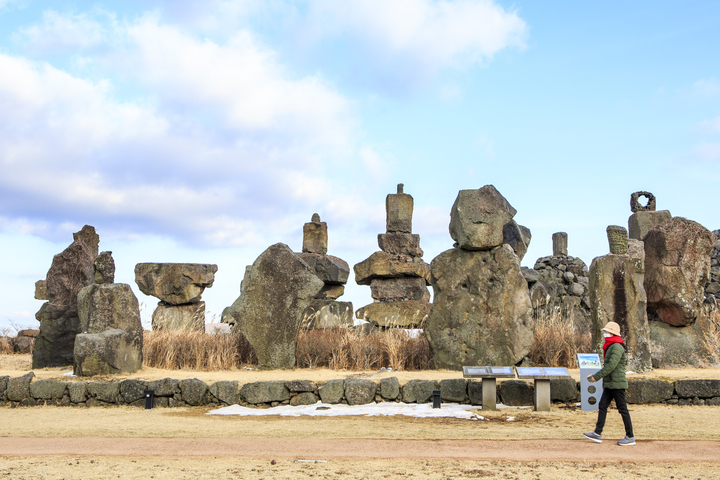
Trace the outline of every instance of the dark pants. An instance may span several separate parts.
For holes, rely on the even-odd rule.
[[[604,427],[608,408],[612,400],[614,399],[618,410],[622,418],[624,424],[626,435],[631,438],[634,437],[631,419],[626,402],[624,389],[613,389],[605,388],[599,403],[598,416],[595,432],[599,435],[601,434]]]

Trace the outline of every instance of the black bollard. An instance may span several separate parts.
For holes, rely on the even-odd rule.
[[[441,407],[441,391],[439,390],[433,390],[433,409],[440,409]]]
[[[144,390],[145,398],[145,409],[152,409],[154,405],[154,391],[152,390]]]

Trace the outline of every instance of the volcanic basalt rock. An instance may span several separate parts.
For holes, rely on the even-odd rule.
[[[103,252],[94,261],[94,277],[104,283],[96,283],[83,288],[78,295],[78,310],[81,333],[76,336],[74,347],[74,374],[78,376],[90,376],[102,374],[131,373],[140,369],[142,365],[143,332],[138,301],[129,285],[112,283],[115,267],[111,252]]]
[[[340,325],[350,326],[353,322],[353,306],[351,302],[338,302],[337,299],[344,294],[344,286],[347,282],[350,270],[347,262],[339,258],[326,254],[328,247],[327,223],[320,221],[320,215],[316,213],[312,215],[311,222],[305,224],[303,228],[303,251],[297,254],[324,283],[323,287],[317,294],[303,314],[301,325],[302,329],[325,328]]]
[[[153,313],[152,320],[153,330],[172,329],[170,330],[205,331],[205,307],[200,298],[205,288],[212,287],[218,267],[212,264],[158,263],[140,263],[135,266],[135,280],[140,289],[144,294],[154,296],[160,300],[156,309]]]
[[[493,186],[489,185],[477,190],[461,190],[452,208],[450,228],[451,235],[456,242],[456,247],[441,254],[431,262],[431,280],[435,296],[425,330],[433,355],[436,368],[460,369],[465,365],[517,365],[530,351],[534,335],[534,325],[528,285],[520,269],[520,259],[511,245],[503,242],[503,231],[516,211]]]
[[[522,268],[523,274],[528,283],[533,307],[537,315],[548,315],[557,312],[565,318],[571,318],[580,331],[587,331],[591,329],[592,323],[590,309],[588,267],[581,259],[567,255],[567,233],[560,232],[552,235],[554,256],[538,258],[533,269]]]
[[[659,225],[671,219],[672,217],[671,213],[667,210],[656,211],[656,199],[652,193],[642,191],[631,194],[630,204],[632,213],[628,220],[629,239],[643,240],[645,236],[655,225]],[[647,198],[647,205],[643,206],[640,202],[641,197]]]
[[[697,223],[681,217],[676,217],[669,221],[653,227],[645,238],[645,288],[647,292],[649,313],[670,325],[683,326],[691,324],[698,316],[705,297],[705,286],[710,279],[710,255],[717,241],[716,237],[708,230]]]
[[[296,340],[304,312],[325,284],[304,261],[284,244],[275,244],[263,252],[254,262],[245,279],[242,294],[224,313],[234,319],[234,328],[242,332],[252,346],[258,359],[258,368],[265,369],[292,368],[295,364],[295,354]]]
[[[33,349],[33,368],[40,368],[72,365],[75,337],[80,331],[80,320],[78,314],[77,296],[82,288],[94,282],[93,263],[97,255],[99,238],[95,231],[94,227],[85,225],[83,229],[73,235],[74,242],[61,253],[55,256],[45,281],[45,292],[38,292],[36,284],[36,296],[44,297],[48,300],[35,315],[40,324],[39,333]]]
[[[627,352],[627,369],[637,372],[652,371],[652,364],[650,340],[650,330],[646,312],[647,298],[643,284],[644,278],[643,257],[627,254],[610,254],[595,258],[590,266],[590,300],[593,325],[592,340],[595,351],[601,351],[603,343],[603,335],[601,329],[611,320],[619,324]]]
[[[520,271],[519,259],[508,245],[501,245],[491,250],[483,251],[469,251],[455,248],[444,252],[432,261],[432,284],[435,296],[425,331],[432,350],[435,367],[459,370],[465,365],[514,365],[521,361],[530,351],[534,335],[534,325],[531,305],[527,284]]]
[[[396,194],[388,194],[386,201],[386,233],[378,235],[378,244],[381,251],[373,253],[370,257],[354,266],[356,284],[370,286],[374,303],[361,308],[355,314],[357,318],[383,328],[395,327],[416,328],[424,323],[430,308],[428,286],[430,282],[430,266],[422,260],[423,251],[420,247],[420,236],[412,233],[413,196],[404,193],[403,185],[399,183]]]

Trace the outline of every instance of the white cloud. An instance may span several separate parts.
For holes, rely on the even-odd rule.
[[[720,143],[702,143],[693,150],[691,155],[696,158],[706,161],[713,161],[720,160]]]
[[[714,78],[710,78],[708,79],[703,79],[699,80],[693,84],[693,91],[696,95],[707,96],[712,96],[720,94],[720,83]]]
[[[716,134],[720,133],[720,117],[714,118],[716,119],[708,120],[704,121],[699,124],[699,129],[703,132],[712,134]]]
[[[20,29],[13,36],[16,42],[21,43],[28,51],[41,51],[45,53],[53,53],[85,49],[98,46],[106,41],[106,28],[99,22],[91,16],[85,13],[77,14],[61,14],[55,11],[50,10],[43,12],[43,23]]]
[[[384,60],[384,67],[405,68],[409,66],[416,72],[429,74],[439,69],[451,66],[460,67],[483,62],[507,47],[523,47],[527,32],[526,23],[514,12],[508,12],[491,0],[459,0],[455,1],[437,0],[361,0],[350,2],[340,2],[332,0],[317,0],[309,3],[309,11],[306,21],[311,25],[303,29],[319,41],[326,37],[353,36],[362,50],[370,50],[368,57]]]
[[[355,123],[351,102],[318,76],[294,78],[276,60],[274,52],[262,46],[245,30],[222,44],[199,38],[162,23],[152,14],[128,23],[111,24],[113,41],[89,55],[106,80],[92,81],[74,76],[46,63],[0,54],[0,162],[0,214],[5,217],[2,228],[21,226],[14,219],[23,218],[22,230],[55,234],[59,223],[79,224],[105,222],[107,228],[134,234],[141,232],[167,234],[211,245],[238,245],[297,229],[314,210],[331,200],[341,201],[336,192],[342,189],[332,174],[353,159],[357,150],[352,139]],[[33,30],[39,44],[57,33],[56,25],[68,25],[67,38],[74,38],[70,30],[83,27],[73,15],[42,24],[49,31]],[[116,75],[132,85],[138,98],[118,99]]]

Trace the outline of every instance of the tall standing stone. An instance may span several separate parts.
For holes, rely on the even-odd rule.
[[[258,366],[262,369],[292,368],[295,364],[295,350],[297,337],[304,312],[324,285],[307,264],[286,245],[279,243],[268,248],[257,258],[245,279],[246,284],[240,297],[224,313],[234,318],[235,328],[242,332],[252,346],[258,359]]]
[[[422,260],[423,251],[420,247],[420,236],[412,233],[413,196],[404,193],[402,184],[398,184],[397,194],[389,194],[386,199],[386,233],[378,235],[378,244],[381,251],[373,253],[370,257],[354,266],[355,280],[358,285],[370,285],[374,302],[361,308],[355,314],[357,318],[384,328],[394,327],[417,328],[424,323],[430,310],[428,285],[430,281],[430,266]]]
[[[93,263],[98,251],[99,238],[95,231],[94,227],[85,225],[79,232],[73,234],[74,242],[61,253],[55,256],[45,281],[45,296],[47,300],[36,314],[36,318],[40,323],[39,333],[33,351],[33,368],[40,368],[72,365],[75,337],[80,331],[80,320],[78,314],[77,296],[82,288],[94,282]]]
[[[450,232],[456,247],[442,253],[431,262],[431,280],[434,292],[434,301],[425,330],[433,355],[436,368],[461,369],[463,365],[513,365],[519,363],[530,351],[534,337],[534,325],[528,285],[520,269],[520,260],[510,244],[503,243],[503,230],[517,212],[491,184],[477,190],[461,190],[451,210]]]
[[[95,259],[94,268],[96,283],[83,288],[78,295],[78,310],[82,332],[76,336],[74,348],[74,374],[78,376],[90,376],[102,374],[131,373],[140,369],[142,365],[143,332],[138,301],[129,285],[113,283],[115,266],[110,252],[103,252]]]
[[[643,284],[645,269],[642,256],[613,253],[593,259],[590,269],[590,294],[591,312],[593,324],[592,341],[596,351],[602,351],[603,339],[602,329],[610,320],[620,325],[622,336],[627,349],[627,368],[638,373],[652,370],[650,331],[646,312],[647,298]]]

